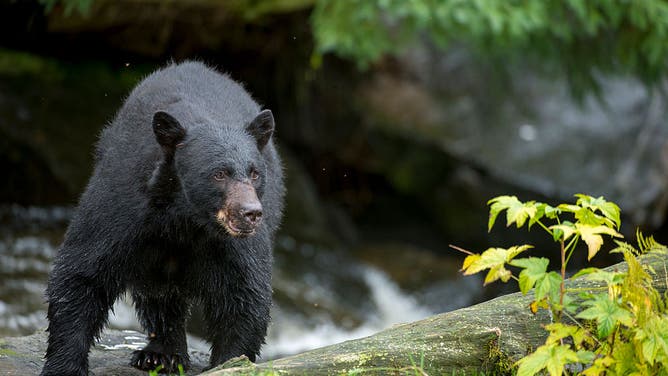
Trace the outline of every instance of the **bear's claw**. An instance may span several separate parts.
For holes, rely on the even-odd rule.
[[[135,350],[133,353],[130,365],[144,371],[152,371],[161,366],[163,367],[157,372],[164,373],[179,373],[178,366],[180,365],[186,370],[189,362],[179,354],[165,354],[148,350]]]

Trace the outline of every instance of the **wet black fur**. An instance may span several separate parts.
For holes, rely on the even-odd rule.
[[[146,369],[155,367],[155,362],[189,364],[184,328],[191,304],[202,306],[209,329],[207,339],[211,344],[211,366],[216,365],[232,357],[244,354],[254,361],[265,338],[271,302],[272,239],[281,217],[284,185],[279,158],[271,138],[265,146],[269,120],[273,130],[273,117],[264,112],[259,120],[260,108],[240,85],[200,63],[187,62],[169,66],[150,75],[134,89],[113,121],[102,133],[96,152],[96,166],[54,262],[47,289],[48,302],[49,336],[43,375],[87,375],[89,349],[105,324],[110,308],[121,293],[128,290],[133,297],[139,320],[148,333],[156,333],[145,349],[134,354],[133,365]],[[263,220],[255,235],[247,238],[230,237],[215,219],[216,211],[221,208],[225,195],[214,183],[213,174],[223,168],[231,172],[234,179],[245,179],[252,167],[261,175],[254,185],[263,207]]]

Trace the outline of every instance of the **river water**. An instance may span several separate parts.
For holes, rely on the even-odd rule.
[[[398,323],[414,321],[433,314],[469,305],[480,300],[481,280],[477,277],[461,277],[457,270],[461,259],[437,256],[432,252],[395,246],[385,248],[377,246],[354,252],[300,242],[285,234],[280,234],[276,243],[274,281],[274,303],[272,321],[263,355],[265,360],[368,335]],[[0,337],[26,335],[45,328],[47,324],[44,292],[51,261],[61,240],[72,212],[69,207],[34,207],[6,206],[0,208]],[[128,297],[117,300],[109,325],[121,329],[140,329]],[[195,310],[189,328],[191,346],[206,350],[208,346],[198,337],[204,332]]]

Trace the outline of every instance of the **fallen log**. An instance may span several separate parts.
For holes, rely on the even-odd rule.
[[[542,326],[551,322],[549,311],[541,310],[534,316],[529,309],[533,294],[514,293],[466,308],[433,316],[420,321],[395,326],[368,337],[345,342],[260,364],[253,364],[242,359],[236,359],[206,373],[210,376],[220,376],[262,371],[273,371],[279,374],[296,374],[301,375],[415,373],[423,372],[430,375],[459,375],[487,373],[492,374],[506,373],[513,363],[543,344],[547,334]],[[642,263],[651,265],[656,272],[653,284],[659,291],[666,291],[666,255],[649,255],[643,257]],[[598,283],[579,278],[567,281],[567,288],[595,289],[602,286]],[[618,263],[605,270],[626,270],[626,263]]]

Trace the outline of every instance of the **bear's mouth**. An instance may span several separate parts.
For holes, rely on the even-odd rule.
[[[249,228],[239,227],[231,217],[230,219],[223,208],[217,212],[216,218],[217,222],[222,225],[228,234],[234,237],[247,237],[253,235],[255,232],[255,228]]]
[[[227,221],[223,224],[227,232],[231,235],[235,237],[245,237],[253,235],[255,233],[255,229],[241,229],[236,226],[235,226],[234,222],[230,220],[231,221]]]

